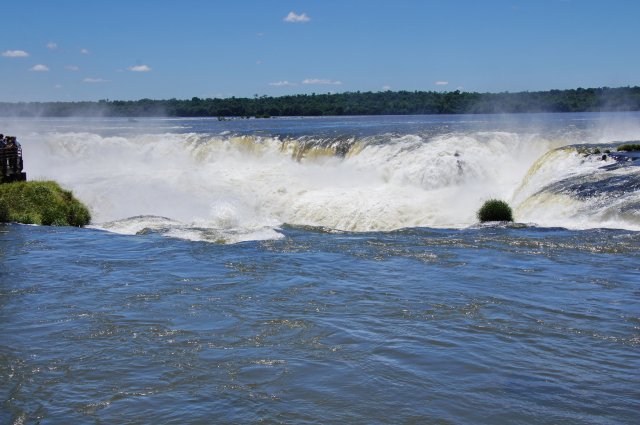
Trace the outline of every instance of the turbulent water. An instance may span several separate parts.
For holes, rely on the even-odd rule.
[[[553,190],[553,184],[565,179],[615,174],[637,183],[640,175],[638,166],[608,172],[603,167],[616,161],[596,156],[586,157],[573,148],[556,149],[575,144],[594,143],[607,144],[617,140],[640,139],[640,125],[637,114],[614,116],[612,123],[603,118],[577,114],[561,121],[552,116],[497,117],[289,119],[220,122],[210,119],[180,120],[97,120],[85,122],[47,120],[12,123],[6,132],[19,132],[24,146],[27,172],[31,178],[57,179],[91,207],[95,227],[121,233],[135,233],[147,228],[185,239],[233,242],[281,237],[278,229],[282,224],[312,226],[351,231],[387,231],[410,227],[466,228],[476,222],[475,213],[485,200],[496,196],[513,204],[517,221],[546,226],[561,226],[579,229],[605,227],[640,230],[639,191],[624,193],[602,191],[603,196],[577,197],[564,191]]]
[[[296,118],[221,121],[210,119],[0,119],[0,131],[20,139],[29,179],[55,179],[88,205],[94,218],[89,230],[12,225],[0,226],[0,390],[2,423],[632,423],[640,422],[640,265],[640,162],[632,155],[618,155],[614,148],[624,141],[640,140],[640,113],[622,114],[550,114],[495,116]],[[476,210],[490,197],[510,202],[517,224],[477,225]]]

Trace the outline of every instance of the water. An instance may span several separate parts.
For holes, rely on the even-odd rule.
[[[5,225],[0,226],[0,423],[628,423],[640,421],[640,285],[637,165],[586,153],[582,145],[603,147],[612,141],[640,139],[640,114],[570,114],[496,117],[373,117],[219,121],[209,120],[0,120],[5,133],[19,135],[29,177],[55,178],[89,205],[95,218],[90,229]],[[474,211],[489,196],[499,196],[513,204],[519,225],[475,225]]]

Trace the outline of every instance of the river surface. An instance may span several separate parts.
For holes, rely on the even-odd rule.
[[[22,142],[28,178],[56,179],[90,207],[94,219],[88,229],[0,224],[0,424],[124,423],[144,424],[249,423],[640,424],[640,169],[631,158],[615,156],[615,148],[620,142],[640,139],[640,114],[627,114],[540,114],[508,116],[302,118],[222,121],[207,119],[0,119],[2,130]],[[474,212],[491,196],[511,203],[517,224],[478,224]]]

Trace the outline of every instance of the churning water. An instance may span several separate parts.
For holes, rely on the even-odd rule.
[[[1,423],[637,423],[640,419],[640,265],[640,167],[628,158],[603,153],[618,141],[640,140],[640,114],[516,115],[512,116],[400,117],[364,117],[218,121],[207,119],[0,120],[3,133],[19,136],[29,179],[56,179],[90,207],[93,217],[91,229],[53,228],[12,225],[0,226],[0,389]],[[512,204],[518,225],[477,226],[474,213],[484,201],[497,196]]]

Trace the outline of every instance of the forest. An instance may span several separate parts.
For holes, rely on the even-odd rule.
[[[640,111],[640,86],[613,88],[586,88],[514,93],[506,92],[496,93],[415,91],[354,92],[318,94],[302,94],[276,97],[255,95],[251,98],[202,98],[157,100],[145,99],[131,101],[109,100],[70,102],[0,102],[0,116],[15,116],[30,117],[37,116],[56,117],[79,116],[144,117],[251,117],[265,118],[280,116],[395,115],[428,114],[482,114],[546,112]]]

